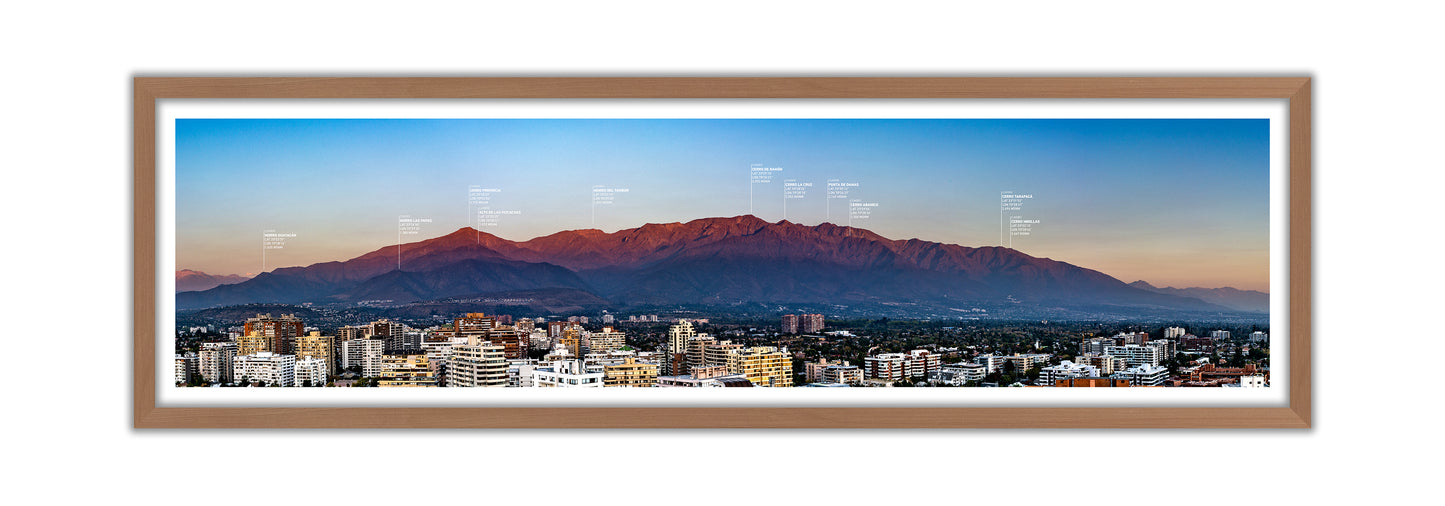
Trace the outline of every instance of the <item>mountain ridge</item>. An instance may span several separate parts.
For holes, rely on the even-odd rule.
[[[237,274],[217,275],[190,269],[177,269],[176,274],[176,292],[207,290],[221,285],[239,283],[251,279],[251,277]]]
[[[1244,290],[1228,286],[1215,288],[1197,287],[1176,288],[1171,286],[1167,287],[1157,287],[1143,280],[1138,280],[1128,284],[1134,287],[1159,293],[1190,297],[1218,305],[1241,311],[1254,312],[1268,312],[1270,305],[1270,294],[1255,290]]]
[[[949,304],[1015,302],[1035,305],[1145,307],[1216,312],[1228,308],[1197,299],[1131,286],[1105,273],[999,246],[972,247],[912,239],[892,240],[866,229],[825,223],[813,226],[743,215],[667,223],[653,223],[609,233],[594,229],[566,230],[518,242],[467,227],[430,239],[380,248],[351,259],[278,269],[244,283],[178,295],[178,307],[196,307],[211,304],[265,302],[339,302],[365,300],[420,301],[472,293],[558,288],[588,292],[619,306],[646,304],[807,303],[904,301]]]

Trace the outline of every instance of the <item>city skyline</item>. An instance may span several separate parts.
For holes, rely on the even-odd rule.
[[[1197,286],[1268,290],[1268,120],[857,120],[272,120],[181,119],[177,121],[177,267],[215,274],[254,274],[262,267],[262,230],[296,235],[266,254],[266,270],[351,258],[402,240],[412,242],[446,234],[468,225],[516,242],[565,230],[595,228],[610,232],[655,223],[752,214],[773,223],[785,218],[793,223],[849,225],[845,205],[854,200],[877,204],[870,215],[851,224],[893,239],[919,239],[968,246],[1009,245],[1025,253],[1095,269],[1128,282],[1139,278],[1159,286]],[[1000,194],[1006,190],[1032,196],[1016,214],[1038,222],[1027,236],[1008,237],[1001,232]],[[469,196],[488,189],[487,204],[497,212],[495,226],[479,226]],[[398,216],[431,219],[412,235],[398,235]],[[852,184],[846,199],[826,199],[831,179]],[[810,184],[799,198],[784,199],[786,180]],[[767,182],[753,183],[753,166],[782,169]],[[612,203],[598,203],[609,192]]]
[[[244,319],[177,328],[174,375],[176,387],[587,388],[844,387],[848,388],[931,387],[1077,387],[1268,388],[1270,375],[1267,330],[1257,325],[1190,324],[1158,325],[1116,324],[1111,331],[1090,323],[1006,322],[991,333],[975,322],[963,328],[954,323],[892,322],[913,329],[908,337],[882,335],[842,320],[825,320],[823,314],[786,314],[771,320],[723,323],[704,318],[633,315],[621,321],[604,314],[600,328],[583,315],[530,318],[468,311],[450,318],[434,313],[413,326],[386,318],[319,330],[292,314],[259,313]],[[996,332],[1023,324],[1033,328],[1028,337]],[[917,343],[924,336],[933,343]]]

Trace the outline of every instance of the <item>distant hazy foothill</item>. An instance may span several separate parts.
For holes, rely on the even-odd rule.
[[[1129,284],[1130,286],[1160,293],[1193,298],[1240,311],[1253,312],[1269,312],[1270,299],[1268,293],[1252,290],[1242,290],[1230,287],[1214,288],[1191,287],[1187,288],[1156,287],[1145,281],[1141,280]]]
[[[247,276],[237,275],[214,275],[198,271],[186,269],[176,270],[176,292],[196,291],[207,290],[222,285],[239,283],[252,278]]]
[[[864,229],[823,224],[812,227],[784,221],[771,223],[747,214],[739,217],[698,219],[684,223],[650,224],[609,234],[595,229],[564,231],[518,243],[469,228],[424,241],[384,247],[352,259],[272,270],[250,279],[176,294],[178,310],[256,303],[355,303],[364,301],[415,302],[470,296],[517,297],[522,291],[559,305],[616,308],[668,304],[725,305],[751,303],[916,305],[921,313],[1003,305],[1048,311],[1053,309],[1128,314],[1143,311],[1226,313],[1268,311],[1268,294],[1231,289],[1157,288],[1142,282],[1128,284],[1101,272],[1003,247],[969,247],[918,240],[892,240]]]

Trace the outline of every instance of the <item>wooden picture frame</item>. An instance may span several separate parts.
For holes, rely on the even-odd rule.
[[[1311,80],[1307,77],[1170,77],[1002,78],[946,77],[777,78],[720,77],[524,78],[498,77],[397,78],[321,77],[135,77],[134,82],[134,284],[133,421],[136,428],[1309,428],[1311,424],[1311,294]],[[1281,407],[1149,407],[1127,408],[1029,407],[958,408],[664,407],[632,408],[564,407],[535,408],[411,407],[273,407],[241,408],[167,407],[157,406],[156,332],[158,100],[198,98],[250,99],[533,98],[939,98],[978,99],[1099,98],[1288,99],[1288,240],[1289,344],[1288,405]]]

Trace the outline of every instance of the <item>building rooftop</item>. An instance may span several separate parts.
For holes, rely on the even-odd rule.
[[[724,387],[754,387],[754,384],[749,380],[745,378],[735,377],[722,377],[715,380]]]

